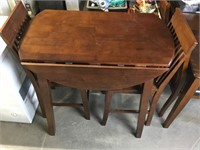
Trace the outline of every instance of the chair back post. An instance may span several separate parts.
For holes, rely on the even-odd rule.
[[[166,0],[161,0],[159,1],[161,16],[163,21],[167,24],[169,22],[170,18],[170,10],[171,4]]]

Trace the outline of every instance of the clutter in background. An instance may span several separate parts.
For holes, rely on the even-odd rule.
[[[98,7],[105,12],[108,12],[109,11],[109,7],[124,7],[125,5],[125,0],[89,0],[91,4],[91,7],[99,6]]]
[[[134,6],[136,10],[142,13],[153,13],[156,9],[155,5],[155,1],[153,0],[136,0],[136,2],[135,6]]]

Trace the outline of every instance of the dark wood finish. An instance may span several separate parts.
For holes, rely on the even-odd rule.
[[[80,90],[81,95],[83,103],[83,108],[85,113],[85,117],[88,121],[90,118],[90,113],[89,109],[88,96],[87,90]]]
[[[184,88],[182,93],[181,93],[176,101],[176,102],[166,119],[163,124],[164,129],[165,128],[168,128],[178,115],[186,105],[193,96],[193,95],[198,87],[199,87],[200,83],[200,78],[196,78],[193,73],[191,73],[187,83],[186,84]]]
[[[9,47],[13,49],[17,52],[19,48],[19,45],[23,36],[24,35],[26,30],[28,27],[30,19],[26,10],[22,3],[23,2],[19,2],[15,7],[11,14],[6,21],[2,27],[0,31],[0,34],[3,39]]]
[[[144,124],[144,117],[147,111],[147,103],[149,96],[150,81],[159,76],[168,70],[172,59],[174,50],[173,41],[171,34],[164,23],[156,16],[152,14],[137,14],[119,13],[89,12],[67,11],[45,10],[36,16],[30,26],[20,46],[19,52],[22,64],[29,70],[37,74],[43,79],[63,85],[76,88],[83,90],[90,90],[113,91],[131,87],[135,85],[146,83],[143,92],[140,108],[140,113],[138,120],[138,125],[136,133],[137,137],[141,136]],[[50,111],[47,116],[47,120],[52,120],[50,116],[54,114]],[[83,97],[89,97],[82,93]]]
[[[38,99],[40,108],[41,110],[42,116],[46,118],[46,114],[44,106],[45,104],[44,100],[42,100],[43,97],[40,90],[38,83],[34,74],[30,71],[24,68],[25,71],[27,75],[31,81],[31,83],[32,83]]]
[[[186,75],[186,73],[189,60],[193,69],[194,74],[198,77],[199,73],[199,44],[193,51],[190,58],[190,55],[188,55],[186,60],[185,63],[186,64],[183,69],[182,76],[182,77]],[[193,33],[198,42],[199,40],[199,14],[185,13],[184,12],[184,17],[185,17],[189,25],[192,30]],[[163,115],[165,112],[174,101],[176,99],[180,92],[183,86],[185,80],[184,80],[179,77],[181,82],[181,84],[178,84],[175,91],[170,96],[166,102],[162,107],[159,113],[159,116],[163,116]]]
[[[189,101],[192,97],[193,98],[195,92],[200,86],[200,77],[199,54],[199,46],[197,46],[192,53],[190,58],[190,62],[191,70],[189,67],[188,72],[188,78],[186,84],[183,89],[183,90],[176,101],[176,102],[168,116],[163,125],[163,127],[168,128],[175,119],[177,116]],[[199,41],[199,14],[189,13],[183,13],[183,14],[191,28],[194,34],[198,41]],[[194,98],[198,98],[200,97],[196,97]]]
[[[16,5],[16,6],[11,14],[8,18],[4,25],[2,27],[0,31],[1,36],[4,40],[6,43],[14,53],[16,57],[20,61],[18,54],[19,49],[21,42],[23,38],[26,34],[27,29],[28,30],[30,22],[30,18],[28,15],[28,13],[25,8],[21,1]],[[46,115],[45,107],[46,103],[45,99],[47,98],[45,96],[43,101],[43,97],[41,91],[41,89],[38,84],[37,77],[37,75],[30,71],[25,68],[24,69],[32,83],[36,92],[43,117],[47,116]],[[76,105],[73,102],[72,104],[60,103],[53,102],[52,104],[56,106],[79,106],[83,106],[86,119],[89,119],[89,113],[88,102],[87,97],[84,96],[88,93],[85,90],[86,94],[82,93],[85,91],[81,91],[82,101],[83,101],[81,105],[78,104]],[[54,83],[50,83],[51,86],[61,86],[59,85]]]
[[[66,103],[58,102],[57,103],[53,102],[52,105],[55,106],[66,106],[79,107],[84,105],[81,103],[68,103],[70,104]]]
[[[38,74],[44,78],[50,81],[51,81],[67,86],[75,88],[93,90],[102,90],[100,91],[113,90],[123,89],[133,86],[131,85],[136,85],[141,84],[146,81],[153,78],[167,71],[167,68],[158,68],[136,67],[121,67],[117,66],[91,65],[84,65],[66,64],[62,64],[40,63],[32,63],[22,62],[22,66],[23,65],[29,70]],[[51,73],[54,72],[53,74]]]
[[[49,118],[47,119],[48,129],[48,133],[51,135],[55,135],[55,123],[53,111],[53,107],[52,103],[51,94],[49,83],[47,80],[39,76],[38,77],[38,82],[40,87],[40,91],[41,89],[42,91],[41,93],[43,98],[44,98],[46,99],[42,101],[46,104],[43,105],[46,113],[46,118]]]
[[[118,90],[110,91],[105,91],[102,93],[106,93],[105,94],[109,92],[110,93],[111,91],[112,96],[114,93],[121,93],[136,94],[142,94],[143,86],[143,84],[141,84],[139,85],[134,86],[127,88]],[[124,109],[126,110],[122,109],[114,109],[114,108],[112,109],[108,107],[111,107],[109,106],[104,106],[107,107],[110,109],[106,109],[106,111],[104,108],[105,113],[104,111],[104,113],[108,114],[109,112],[120,113],[139,113],[139,110],[132,110]],[[103,121],[103,125],[107,124],[106,123],[106,121]],[[107,98],[109,101],[111,100]],[[106,103],[108,103],[107,101]],[[103,120],[105,120],[104,118]]]
[[[159,3],[161,16],[162,20],[167,24],[170,20],[170,3],[166,0],[160,0]]]
[[[197,44],[197,42],[194,35],[189,26],[187,22],[182,14],[181,10],[177,8],[172,18],[169,23],[169,28],[171,31],[174,37],[175,46],[176,48],[175,52],[175,56],[172,62],[172,64],[169,71],[164,74],[159,80],[155,82],[156,88],[157,86],[157,91],[154,93],[150,107],[150,111],[147,120],[146,125],[150,125],[151,119],[152,121],[153,114],[156,108],[157,103],[161,94],[166,86],[167,86],[169,82],[176,73],[177,71],[181,71],[181,74],[179,78],[179,84],[176,90],[170,95],[174,95],[174,93],[179,92],[183,84],[182,80],[185,80],[186,72],[188,65],[190,56],[192,51],[193,51]]]
[[[0,30],[0,34],[2,38],[13,53],[18,60],[19,58],[18,53],[20,42],[21,44],[21,39],[22,39],[29,25],[30,19],[30,18],[28,15],[28,13],[23,5],[21,1],[15,6],[15,7],[10,15]],[[37,95],[41,109],[41,111],[44,118],[45,116],[45,111],[43,105],[42,97],[40,91],[35,75],[31,72],[25,69],[25,71],[27,74],[33,85]]]
[[[79,88],[79,89],[100,90],[104,91],[107,90],[112,90],[123,89],[129,87],[133,85],[142,84],[142,83],[154,78],[158,75],[160,75],[166,71],[166,68],[156,68],[136,67],[130,67],[108,66],[103,66],[91,65],[59,64],[35,63],[28,63],[22,62],[22,64],[28,69],[46,79],[63,85],[65,86]],[[149,97],[146,96],[143,101],[141,98],[142,103],[147,103],[146,105],[142,104],[139,114],[143,112],[147,113],[146,106],[148,103]],[[137,137],[141,136],[142,125],[140,120],[144,118],[142,117],[137,119],[140,121],[139,128],[136,132]],[[105,124],[107,119],[109,104],[106,104],[105,112],[103,122],[102,124]],[[109,91],[106,95],[106,103],[110,103],[112,94],[111,95]],[[143,90],[144,97],[146,92]],[[151,92],[149,87],[147,91]],[[86,119],[88,116],[86,113]],[[54,72],[53,74],[50,72]]]
[[[151,95],[151,90],[148,89],[152,89],[153,85],[153,79],[150,80],[146,81],[145,80],[144,86],[142,90],[143,91],[142,93],[140,102],[139,111],[137,110],[110,110],[110,107],[112,98],[112,94],[118,91],[108,91],[106,92],[105,105],[103,118],[102,123],[102,125],[105,125],[107,121],[109,112],[118,112],[135,113],[139,113],[138,118],[138,120],[136,132],[135,136],[138,138],[140,138],[142,134],[143,129],[146,117],[146,113],[147,115],[148,111],[147,112],[148,102]]]
[[[190,13],[183,13],[183,14],[187,21],[198,42],[199,43],[199,27],[200,23],[199,22],[200,14]],[[190,64],[192,68],[193,73],[196,78],[199,78],[200,76],[200,71],[199,67],[200,69],[199,58],[199,44],[198,45],[194,50],[191,55],[190,60]]]
[[[110,112],[119,113],[139,113],[139,110],[129,110],[125,109],[127,110],[115,109],[114,110],[110,110]],[[147,113],[148,113],[148,112],[147,111]]]
[[[23,41],[20,48],[20,57],[22,61],[57,62],[65,62],[98,64],[100,62],[103,64],[116,65],[120,64],[124,65],[147,66],[161,66],[166,67],[166,64],[170,65],[169,62],[173,53],[173,48],[172,46],[173,40],[165,24],[160,22],[159,18],[153,14],[132,14],[112,12],[111,13],[95,12],[89,12],[85,11],[81,12],[75,11],[65,11],[45,10],[37,15],[30,26],[25,39]],[[81,57],[77,56],[77,53],[82,56]],[[163,50],[159,50],[161,46]],[[26,51],[28,47],[30,51]]]
[[[142,96],[141,97],[139,109],[140,112],[139,113],[137,126],[136,133],[136,137],[139,138],[141,137],[143,129],[145,122],[147,111],[148,103],[149,99],[151,96],[151,92],[150,88],[151,90],[153,86],[153,79],[151,80],[149,80],[144,83],[143,92]]]
[[[105,106],[103,119],[102,124],[105,125],[108,117],[109,112],[116,112],[133,113],[137,113],[137,111],[140,115],[140,110],[130,110],[110,109],[111,100],[112,96],[109,96],[108,99],[106,94],[106,101]],[[157,91],[158,95],[157,99],[159,99],[160,94],[164,89],[164,88],[171,78],[172,75],[169,75],[172,70],[174,66],[175,65],[171,65],[170,70],[167,74],[166,72],[165,75],[160,77],[161,78],[168,78],[165,80],[159,80],[161,81],[159,82],[164,81],[164,85],[163,83],[161,87],[161,82],[159,86],[156,86],[159,84],[153,86],[152,93]],[[164,1],[160,1],[160,9],[162,17],[162,20],[167,24],[169,21],[169,17],[170,3],[166,0],[162,0]],[[142,94],[142,91],[143,87],[141,88],[137,88],[134,86],[135,87],[130,87],[128,88],[115,91],[112,91],[112,93],[127,93],[127,92],[131,94]],[[146,125],[150,125],[151,119],[153,116],[153,111],[155,108],[151,109],[150,108],[150,113],[147,115],[149,115],[148,119],[146,123]],[[129,13],[133,13],[135,12],[131,9],[130,8]],[[110,92],[107,92],[108,95],[111,95]],[[149,111],[144,112],[147,114],[148,112]],[[137,135],[138,134],[135,134],[139,137],[141,137]],[[177,61],[173,61],[174,63]],[[151,105],[154,106],[156,105]],[[175,58],[176,60],[176,57]]]
[[[101,124],[103,125],[107,125],[106,124],[108,118],[108,116],[110,109],[111,102],[112,96],[112,91],[107,91],[105,97],[105,105],[104,110],[103,119]]]

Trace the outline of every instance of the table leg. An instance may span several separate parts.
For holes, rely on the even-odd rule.
[[[44,105],[44,109],[46,113],[46,117],[48,126],[48,133],[51,135],[55,135],[55,124],[54,115],[52,101],[51,93],[49,84],[47,80],[39,76],[38,77],[38,81],[40,88],[42,96],[42,100]]]
[[[172,109],[167,118],[163,124],[164,129],[165,128],[168,128],[170,126],[173,121],[185,106],[189,101],[192,97],[196,90],[199,86],[199,81],[200,83],[199,79],[198,79],[194,77],[193,77],[189,79],[183,91],[178,98]]]
[[[153,84],[153,78],[152,80],[146,81],[144,84],[143,91],[141,97],[139,109],[138,123],[137,124],[136,137],[139,138],[141,137],[143,129],[145,123],[146,115],[148,111],[147,112],[148,107],[148,103],[151,96],[151,91]]]

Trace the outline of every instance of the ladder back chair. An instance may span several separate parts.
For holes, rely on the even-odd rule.
[[[199,54],[199,44],[193,51],[190,58],[190,62],[189,66],[187,70],[187,79],[185,85],[178,96],[178,99],[177,99],[173,108],[162,126],[166,128],[169,127],[176,117],[181,111],[189,101],[192,98],[196,99],[200,99],[199,91],[197,94],[196,90],[199,90],[200,86],[200,73]],[[191,13],[183,13],[183,14],[186,19],[196,38],[199,42],[199,14]],[[165,109],[165,110],[169,107],[163,109]],[[162,106],[165,107],[165,106],[166,105]]]
[[[161,94],[172,78],[180,68],[182,68],[183,64],[186,62],[185,66],[187,65],[188,61],[187,59],[189,58],[192,51],[195,47],[197,43],[197,42],[192,32],[188,26],[184,19],[181,15],[181,10],[179,9],[178,8],[175,14],[169,24],[169,28],[174,38],[175,48],[175,54],[170,66],[170,69],[161,76],[155,79],[154,82],[153,88],[151,89],[152,99],[150,99],[150,109],[148,113],[147,111],[148,116],[146,121],[146,125],[150,125],[157,103]],[[103,92],[106,94],[104,114],[103,116],[102,125],[105,125],[107,121],[109,112],[125,112],[140,113],[140,110],[122,110],[110,109],[111,101],[113,92],[114,93],[123,93],[142,94],[143,97],[142,86],[143,85],[137,86],[119,90],[107,91]]]
[[[175,89],[173,93],[174,94],[171,94],[167,101],[164,104],[159,112],[158,116],[162,117],[163,115],[169,107],[174,101],[177,97],[181,91],[184,83],[185,83],[183,79],[183,81],[182,84],[177,84],[177,83],[181,81],[180,80],[176,80],[176,85],[174,89]],[[196,30],[200,29],[199,28],[199,15],[197,14],[195,15],[191,13],[186,14],[185,12],[184,15],[185,16],[187,21],[188,21],[188,23],[192,30],[193,28],[194,30],[193,34],[194,33],[196,38],[199,39],[199,35],[196,35],[200,32]],[[190,58],[190,56],[185,63],[183,70],[185,70],[182,72],[186,72],[188,67],[187,68]],[[182,78],[179,77],[177,78],[182,80]],[[183,77],[186,74],[182,74]],[[193,17],[188,17],[188,16],[192,16]]]
[[[183,15],[181,9],[177,8],[168,25],[169,28],[174,38],[175,49],[175,53],[174,58],[171,64],[170,70],[163,75],[155,81],[156,92],[154,92],[151,102],[150,107],[150,111],[147,120],[146,125],[150,125],[151,119],[152,121],[153,114],[156,108],[157,103],[161,94],[164,89],[168,84],[173,77],[177,72],[178,71],[180,71],[179,81],[179,85],[180,85],[184,84],[182,82],[185,78],[188,65],[191,54],[194,49],[198,43],[193,33]],[[173,91],[172,94],[170,95],[173,95]]]
[[[31,19],[29,16],[27,11],[24,6],[22,2],[20,1],[15,7],[12,12],[2,27],[0,31],[0,34],[2,38],[6,43],[12,52],[14,52],[15,55],[18,59],[20,61],[18,54],[18,50],[20,49],[20,43],[23,38],[25,35],[30,23]],[[55,106],[75,106],[75,107],[79,106],[83,106],[86,119],[88,119],[90,118],[88,105],[88,92],[86,89],[85,91],[81,90],[80,92],[82,99],[82,103],[77,104],[73,103],[66,103],[54,102],[53,100],[52,105]],[[40,88],[37,81],[37,76],[30,71],[25,68],[24,69],[26,72],[33,85],[37,95],[39,102],[40,107],[42,112],[43,117],[47,116],[46,115],[46,111],[44,105],[46,104],[41,100],[42,98],[42,94],[41,96]],[[62,86],[58,84],[50,81],[49,81],[51,86]]]
[[[196,91],[200,86],[200,72],[199,68],[196,70],[195,71],[192,65],[190,70],[189,68],[187,81],[183,89],[183,90],[178,97],[175,103],[167,117],[163,124],[164,129],[165,128],[168,128],[176,118],[181,111],[182,111],[188,102],[192,99],[194,94]],[[196,62],[197,66],[199,66],[199,56],[197,61]],[[195,98],[200,98],[198,95],[198,97],[196,96]],[[196,72],[197,71],[199,72]],[[196,74],[197,73],[199,74]]]
[[[20,42],[22,39],[28,27],[31,20],[31,19],[29,16],[27,11],[23,5],[21,1],[14,7],[14,9],[13,10],[4,24],[0,30],[0,35],[7,45],[9,49],[19,61],[20,62],[18,54],[18,51],[20,46]],[[44,108],[42,103],[41,105],[41,96],[40,94],[38,85],[35,77],[32,73],[25,69],[26,72],[33,85],[37,95],[41,109],[43,117],[45,117],[45,113]]]

